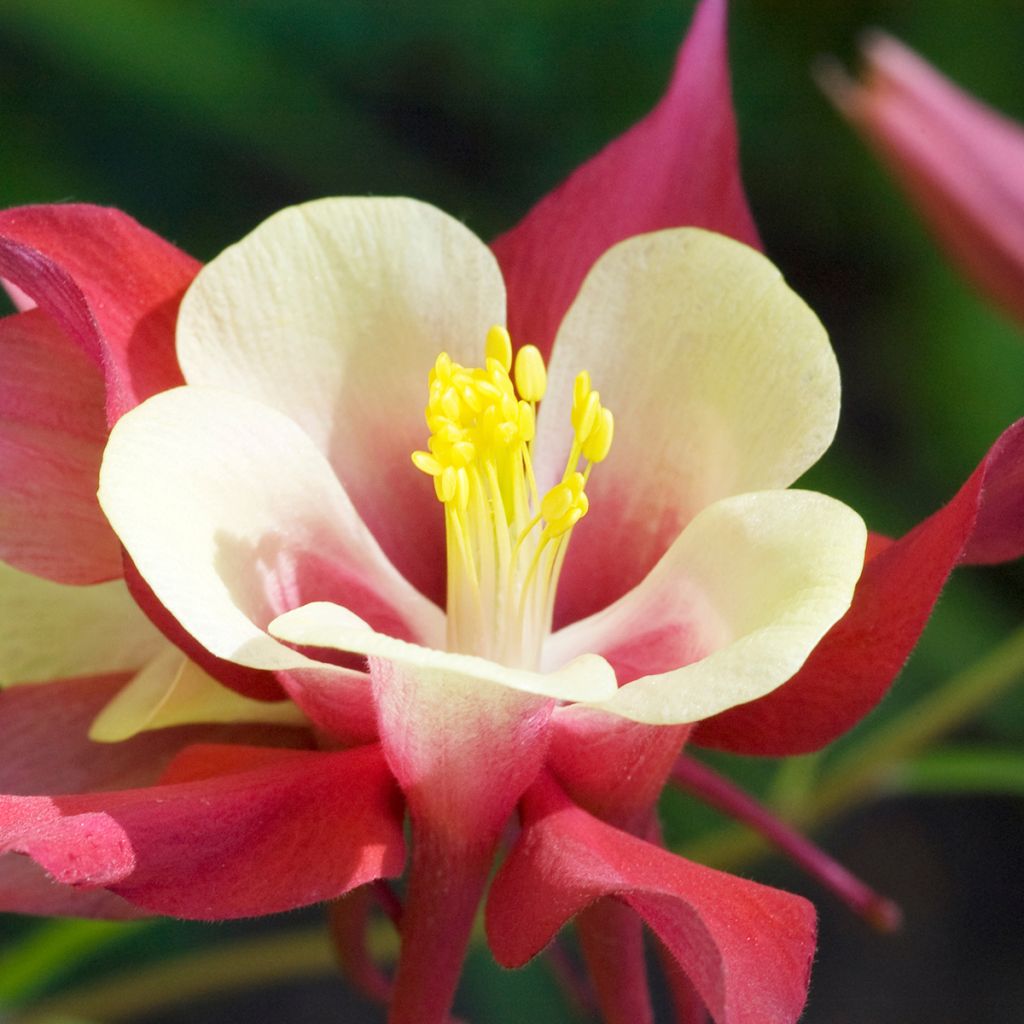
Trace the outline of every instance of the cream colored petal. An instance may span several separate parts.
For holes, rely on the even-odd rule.
[[[88,586],[63,585],[27,574],[0,563],[0,687],[136,670],[166,643],[133,601],[122,579]]]
[[[430,640],[443,634],[443,613],[414,590],[391,566],[360,519],[322,455],[295,422],[259,402],[215,389],[187,387],[158,394],[121,418],[111,434],[100,476],[100,503],[143,578],[179,623],[212,653],[245,666],[275,670],[309,667],[310,662],[266,635],[265,624],[284,611],[317,598],[344,598],[369,619],[395,633]]]
[[[272,622],[269,627],[271,634],[290,643],[352,652],[410,667],[415,671],[443,676],[449,679],[496,686],[566,701],[601,701],[615,692],[615,677],[609,665],[597,655],[584,654],[549,672],[543,673],[507,667],[480,657],[426,648],[377,633],[346,608],[319,601],[291,611]]]
[[[423,419],[428,373],[441,349],[457,361],[480,365],[487,328],[505,320],[504,287],[496,261],[486,246],[459,221],[424,203],[402,198],[329,198],[282,210],[205,266],[185,296],[178,320],[178,355],[187,381],[241,392],[281,410],[302,426],[334,467],[358,510],[399,570],[428,594],[438,582],[443,548],[443,522],[431,485],[410,464],[409,453],[424,446],[426,435]]]
[[[824,634],[847,611],[862,568],[867,531],[859,516],[839,501],[811,492],[790,490],[753,493],[720,500],[698,515],[642,584],[611,607],[552,636],[552,658],[559,659],[585,649],[611,654],[647,628],[660,632],[673,625],[684,634],[694,631],[708,651],[697,660],[676,669],[635,678],[599,708],[642,723],[665,725],[699,721],[735,705],[755,700],[782,685],[797,671]]]
[[[169,646],[151,660],[104,708],[93,722],[88,737],[97,742],[120,742],[146,731],[185,724],[256,723],[303,726],[309,722],[292,701],[265,702],[247,698],[221,685],[173,646]]]
[[[633,237],[612,248],[593,266],[559,331],[549,370],[549,387],[539,415],[535,455],[539,480],[562,472],[574,375],[585,368],[616,421],[615,439],[608,459],[595,468],[588,487],[591,510],[575,530],[564,573],[563,622],[591,613],[639,583],[695,514],[715,500],[732,494],[788,486],[818,459],[833,438],[839,410],[839,377],[835,359],[821,323],[763,255],[731,239],[692,227]]]

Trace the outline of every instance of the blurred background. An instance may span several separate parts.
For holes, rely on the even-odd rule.
[[[0,13],[0,204],[83,200],[120,207],[199,258],[209,258],[282,206],[327,194],[408,194],[436,203],[488,238],[514,223],[537,198],[651,107],[665,84],[694,5],[686,0],[448,0],[444,4],[246,0],[224,5],[194,0],[1,0]],[[837,442],[807,483],[852,503],[878,531],[899,534],[951,497],[1002,429],[1024,413],[1024,337],[950,269],[888,177],[816,90],[809,69],[819,54],[833,54],[855,67],[858,33],[879,26],[900,37],[974,94],[1024,122],[1024,7],[1007,1],[734,0],[731,11],[731,61],[748,195],[770,256],[826,323],[844,373],[844,413]],[[930,738],[928,752],[911,750],[839,813],[812,809],[817,785],[844,756],[855,756],[893,723],[912,723],[931,697],[996,645],[1021,619],[1024,572],[1019,564],[1003,570],[961,570],[948,588],[922,643],[884,706],[825,757],[779,763],[712,756],[712,762],[798,819],[804,814],[823,846],[905,909],[906,926],[894,935],[878,935],[784,862],[764,858],[718,816],[673,793],[664,802],[666,829],[672,847],[810,896],[821,912],[821,937],[806,1024],[1005,1024],[1024,1019],[1024,882],[1024,696],[1009,689]],[[30,997],[51,998],[45,1019],[98,1022],[379,1021],[383,1017],[332,979],[315,911],[247,925],[64,926],[0,916],[0,1007]],[[466,975],[459,1006],[469,1021],[503,1024],[577,1020],[543,965],[509,975],[476,950]],[[246,956],[281,982],[254,993],[228,983]],[[168,991],[206,990],[198,1002],[174,1006]]]

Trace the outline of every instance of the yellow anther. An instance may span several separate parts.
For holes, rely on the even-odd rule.
[[[541,502],[541,514],[548,523],[561,519],[573,505],[574,499],[572,489],[568,483],[560,483],[547,492]]]
[[[443,423],[435,430],[434,435],[437,440],[445,444],[454,444],[463,439],[465,431],[450,420]]]
[[[601,409],[598,391],[590,391],[583,402],[579,405],[574,405],[572,412],[572,422],[578,441],[582,444],[586,442],[596,423]]]
[[[460,418],[461,411],[459,397],[458,393],[454,387],[448,387],[441,396],[440,403],[443,412],[450,420],[456,420]]]
[[[503,443],[507,444],[511,444],[519,438],[519,431],[517,422],[504,421],[498,425],[497,432],[498,436]]]
[[[585,514],[588,508],[588,500],[583,490],[585,482],[582,473],[575,472],[549,490],[541,501],[541,514],[547,523],[552,535],[557,536],[569,528]],[[568,520],[574,512],[578,513],[569,523]]]
[[[468,466],[473,462],[476,456],[476,448],[471,442],[465,441],[459,441],[452,445],[451,454],[453,463],[460,467]]]
[[[507,420],[515,420],[518,416],[518,403],[513,395],[504,395],[501,400],[500,405],[501,415]]]
[[[442,351],[436,358],[434,366],[434,373],[439,380],[446,382],[450,376],[452,368],[452,361],[447,352]]]
[[[520,401],[519,406],[519,433],[522,440],[527,443],[533,440],[536,428],[534,411],[532,405],[525,401]]]
[[[475,382],[475,389],[478,394],[489,401],[500,401],[504,393],[490,381],[486,379],[480,379]]]
[[[574,382],[573,397],[573,408],[580,406],[585,402],[587,396],[591,391],[591,382],[589,373],[585,370],[578,372]]]
[[[599,463],[607,457],[612,443],[614,431],[614,419],[610,410],[602,407],[596,422],[582,446],[582,456],[591,463]]]
[[[434,456],[428,452],[424,451],[414,451],[411,456],[414,465],[423,472],[434,477],[438,476],[442,471],[442,466]]]
[[[542,399],[546,390],[546,370],[542,355],[536,347],[531,345],[526,345],[519,350],[515,358],[515,386],[521,398],[529,402],[537,402]]]
[[[440,475],[434,477],[434,481],[435,491],[439,500],[446,503],[452,500],[455,495],[458,484],[458,474],[456,469],[450,465],[444,467]]]
[[[480,413],[484,407],[483,399],[476,386],[475,383],[469,383],[460,388],[460,395],[464,403],[475,413]]]
[[[486,339],[485,351],[487,359],[494,359],[501,365],[507,374],[512,368],[512,345],[508,331],[502,325],[494,325],[489,329]]]

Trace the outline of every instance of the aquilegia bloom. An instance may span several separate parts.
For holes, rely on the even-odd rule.
[[[39,305],[0,322],[1,553],[2,677],[3,692],[0,828],[0,862],[0,907],[116,917],[148,912],[211,920],[271,912],[353,894],[332,906],[344,952],[359,941],[362,885],[403,873],[405,814],[411,819],[412,851],[401,915],[402,957],[393,985],[379,983],[394,1022],[445,1020],[472,920],[503,837],[511,843],[486,898],[487,939],[503,965],[527,961],[574,915],[605,1019],[632,1024],[651,1019],[642,959],[641,920],[657,934],[680,1005],[704,1004],[719,1024],[794,1022],[805,999],[815,920],[806,901],[681,860],[660,847],[654,803],[686,739],[747,753],[816,749],[860,719],[886,691],[956,561],[1013,558],[1022,551],[1021,428],[1008,430],[951,504],[896,543],[873,537],[859,584],[865,536],[859,517],[831,498],[785,488],[828,446],[838,414],[838,371],[820,324],[760,254],[739,185],[725,67],[723,4],[702,3],[667,96],[650,116],[588,164],[489,250],[456,220],[411,199],[327,199],[280,212],[204,269],[121,214],[87,207],[49,207],[0,213],[0,272]]]
[[[854,82],[836,68],[827,68],[820,81],[841,110],[862,133],[904,187],[953,261],[986,293],[1018,321],[1024,320],[1024,129],[967,94],[911,50],[889,37],[875,34],[865,47],[866,73],[863,83]]]

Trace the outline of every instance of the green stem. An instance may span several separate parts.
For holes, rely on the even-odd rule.
[[[81,987],[40,1002],[10,1018],[10,1024],[46,1024],[57,1017],[97,1018],[105,1023],[127,1020],[209,995],[245,990],[279,981],[329,976],[336,972],[335,954],[325,927],[318,927],[232,943],[224,947],[206,948]],[[380,929],[371,929],[371,948],[380,957],[393,959],[397,949],[392,928],[381,922]]]
[[[121,922],[82,920],[54,920],[40,923],[20,942],[4,950],[3,969],[0,973],[0,1007],[10,1007],[23,1004],[64,976],[81,962],[94,956],[101,949],[121,943],[151,925],[150,921]]]

